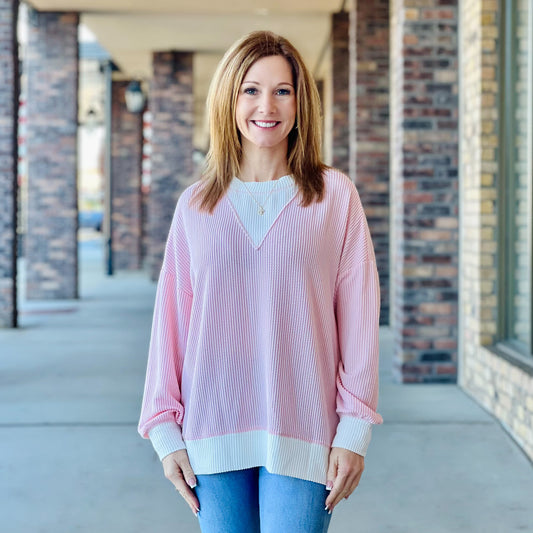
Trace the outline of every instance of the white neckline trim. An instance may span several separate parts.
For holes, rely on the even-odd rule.
[[[297,187],[292,176],[288,175],[276,180],[264,182],[246,182],[245,186],[242,181],[235,177],[228,190],[228,199],[242,227],[256,248],[260,247],[264,239],[285,207],[294,197],[297,191]],[[257,197],[264,209],[264,215],[258,214],[258,205],[251,194]]]
[[[246,193],[246,186],[250,190],[259,193],[269,193],[273,187],[275,190],[287,187],[294,187],[295,183],[293,177],[290,175],[285,175],[276,180],[260,181],[244,181],[237,177],[234,177],[229,187]]]

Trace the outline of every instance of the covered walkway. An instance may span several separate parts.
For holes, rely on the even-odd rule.
[[[141,397],[155,286],[143,272],[122,273],[110,279],[102,276],[101,242],[88,239],[80,245],[81,293],[80,301],[21,302],[21,329],[0,331],[0,497],[3,533],[143,533],[199,533],[195,519],[162,475],[162,471],[149,443],[141,440],[135,430]],[[505,533],[533,531],[531,500],[533,492],[533,466],[498,423],[455,386],[434,384],[411,386],[396,384],[391,379],[392,354],[390,330],[382,329],[382,380],[380,410],[386,423],[375,430],[362,483],[350,501],[341,505],[334,516],[330,533]]]

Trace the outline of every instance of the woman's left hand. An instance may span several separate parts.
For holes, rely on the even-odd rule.
[[[333,447],[330,452],[327,479],[327,487],[331,487],[331,491],[326,500],[326,510],[331,512],[338,503],[344,498],[348,498],[358,485],[364,469],[364,457],[346,449]]]

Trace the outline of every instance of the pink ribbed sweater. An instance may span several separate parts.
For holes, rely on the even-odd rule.
[[[211,215],[188,205],[195,186],[189,187],[180,197],[170,231],[157,292],[144,397],[139,428],[141,435],[150,438],[160,457],[186,446],[192,467],[200,475],[263,465],[272,472],[326,484],[328,451],[333,444],[365,455],[370,440],[371,426],[383,422],[377,413],[378,373],[379,284],[370,234],[356,188],[346,176],[332,169],[325,173],[325,196],[322,202],[301,207],[297,193],[288,201],[261,242],[254,245],[227,195],[221,200]]]

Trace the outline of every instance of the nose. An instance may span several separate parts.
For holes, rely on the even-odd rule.
[[[264,93],[261,98],[259,105],[259,111],[264,114],[267,115],[274,113],[276,109],[276,103],[273,95],[268,93]]]

